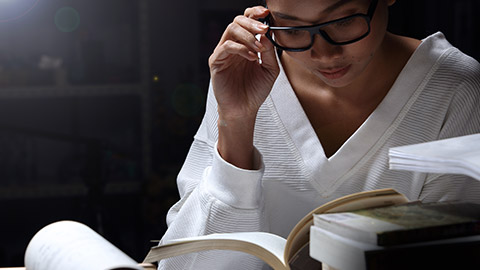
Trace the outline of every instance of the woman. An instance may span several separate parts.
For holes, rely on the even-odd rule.
[[[206,113],[178,179],[181,200],[171,208],[167,218],[169,227],[162,241],[177,238],[219,232],[244,231],[268,231],[285,237],[299,219],[315,207],[338,197],[360,191],[390,187],[404,194],[411,200],[434,201],[454,199],[480,201],[480,184],[467,176],[412,173],[388,170],[388,148],[480,132],[480,64],[450,45],[439,32],[420,41],[387,32],[388,8],[395,0],[268,0],[266,7],[249,8],[229,25],[209,60],[211,82]],[[263,264],[251,256],[233,252],[213,251],[180,257],[160,262],[159,269],[259,269]]]

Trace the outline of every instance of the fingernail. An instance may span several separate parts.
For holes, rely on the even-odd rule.
[[[256,25],[257,29],[258,29],[262,31],[268,28],[268,25],[262,24],[258,24]]]

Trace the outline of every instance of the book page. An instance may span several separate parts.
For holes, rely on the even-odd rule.
[[[49,225],[40,230],[32,239],[28,245],[25,254],[25,265],[28,270],[83,270],[87,269],[92,270],[135,269],[139,270],[143,269],[132,259],[116,247],[94,231],[85,225],[74,221],[60,221]]]
[[[153,247],[143,262],[154,262],[162,259],[185,254],[193,252],[197,252],[207,250],[234,250],[244,252],[256,256],[264,261],[275,269],[285,269],[285,264],[283,255],[286,239],[270,233],[260,232],[239,232],[235,233],[222,233],[193,237],[179,239],[170,241],[166,244],[159,246]]]
[[[228,240],[232,240],[249,243],[257,246],[261,247],[271,253],[281,261],[283,262],[283,253],[286,241],[285,239],[279,236],[270,233],[258,232],[238,232],[240,233],[217,234],[213,234],[205,236],[193,237],[188,240],[191,241],[195,241],[199,239],[211,239],[217,240],[221,239]],[[175,240],[171,242],[180,242],[183,240]]]
[[[472,134],[463,136],[433,141],[410,145],[394,147],[389,149],[389,159],[390,169],[397,170],[407,170],[428,173],[439,173],[462,174],[472,177],[480,181],[480,134]]]

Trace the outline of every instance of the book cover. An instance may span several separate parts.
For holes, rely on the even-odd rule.
[[[314,218],[314,225],[342,236],[367,243],[384,246],[394,245],[417,242],[480,234],[480,205],[478,204],[463,202],[445,202],[423,203],[416,202],[407,204],[359,210],[348,212],[316,215]]]

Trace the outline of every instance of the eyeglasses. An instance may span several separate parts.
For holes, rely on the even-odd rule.
[[[265,36],[277,47],[282,50],[296,52],[305,51],[309,49],[313,46],[315,34],[319,34],[329,43],[333,45],[347,45],[358,41],[366,37],[370,32],[370,23],[375,12],[378,0],[373,0],[370,4],[366,15],[359,13],[320,24],[310,26],[280,27],[270,26]],[[269,23],[270,14],[265,20]]]

